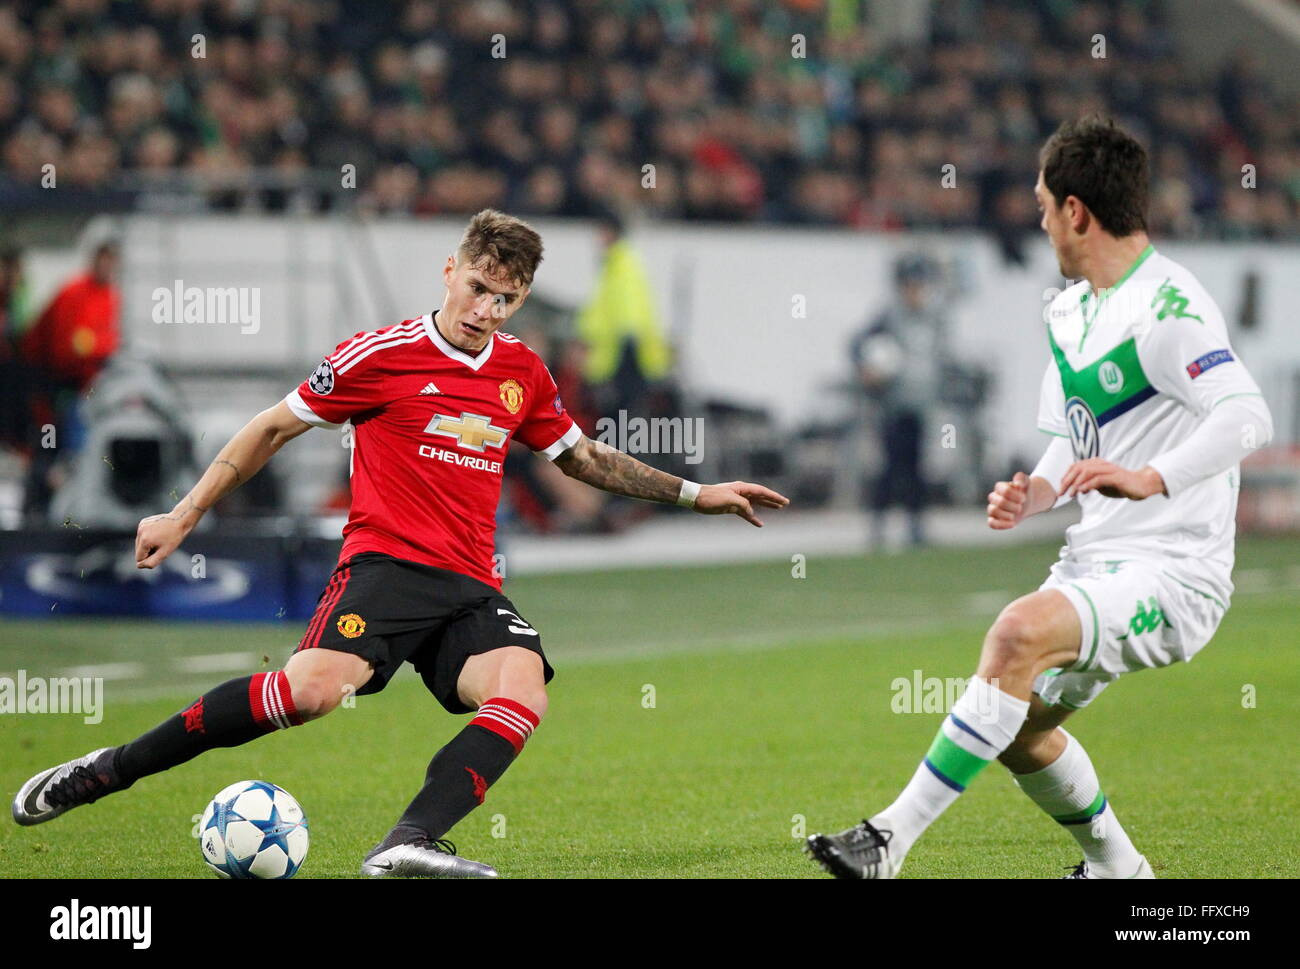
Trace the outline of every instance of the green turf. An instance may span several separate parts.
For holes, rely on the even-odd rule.
[[[931,550],[887,557],[808,560],[806,578],[793,578],[789,563],[518,578],[506,590],[542,634],[558,675],[551,688],[551,712],[521,759],[452,835],[464,855],[495,864],[508,877],[817,877],[798,851],[797,829],[839,829],[887,803],[909,776],[934,735],[940,716],[891,712],[894,678],[965,676],[972,671],[983,632],[1004,602],[1037,586],[1056,550],[1036,546],[994,550]],[[1070,725],[1090,752],[1121,820],[1161,877],[1279,877],[1300,869],[1292,816],[1300,786],[1293,755],[1300,724],[1300,650],[1295,639],[1297,542],[1256,539],[1239,545],[1239,594],[1215,641],[1191,664],[1127,676]],[[234,750],[218,751],[48,825],[28,830],[0,822],[0,875],[208,877],[189,829],[210,795],[234,780],[259,777],[282,785],[299,797],[311,821],[312,850],[300,877],[352,876],[360,856],[389,825],[420,781],[429,755],[464,723],[443,713],[408,670],[383,693],[313,724]],[[107,682],[104,723],[92,726],[71,715],[0,716],[0,787],[9,795],[35,770],[88,750],[130,739],[231,673],[197,674],[176,668],[177,657],[244,651],[278,666],[299,634],[298,627],[58,620],[14,622],[0,624],[0,671],[48,676],[81,664],[142,663],[146,676]],[[905,877],[1045,877],[1078,860],[1073,841],[1034,808],[995,764],[911,852]],[[1256,707],[1241,703],[1246,685],[1255,687]]]

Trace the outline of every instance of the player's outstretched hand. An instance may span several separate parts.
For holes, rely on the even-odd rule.
[[[739,481],[702,486],[693,507],[695,511],[705,514],[736,514],[757,527],[762,527],[762,522],[755,514],[754,507],[782,508],[789,504],[789,499],[778,493],[760,485]]]
[[[1113,463],[1100,458],[1090,458],[1071,465],[1062,479],[1061,493],[1072,497],[1096,490],[1105,497],[1141,500],[1165,491],[1163,479],[1154,468],[1148,467],[1135,471],[1129,471]]]
[[[1025,518],[1028,498],[1029,476],[1024,472],[1016,472],[1011,481],[999,481],[989,494],[986,514],[989,527],[999,531],[1012,528]]]
[[[151,569],[158,565],[177,548],[186,535],[188,531],[179,519],[170,515],[156,515],[144,519],[138,524],[136,540],[136,556],[137,568]]]

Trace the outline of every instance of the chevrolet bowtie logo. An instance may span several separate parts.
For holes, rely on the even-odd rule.
[[[463,412],[459,419],[435,413],[424,432],[442,435],[455,438],[460,446],[479,452],[484,452],[487,446],[502,448],[508,436],[508,430],[492,425],[488,417]]]

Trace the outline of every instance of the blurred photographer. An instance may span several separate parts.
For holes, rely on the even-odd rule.
[[[931,412],[941,393],[946,356],[947,321],[939,310],[937,265],[926,255],[910,254],[899,258],[894,266],[895,288],[894,301],[851,340],[850,355],[857,379],[872,402],[885,464],[871,489],[870,502],[872,513],[871,543],[876,549],[884,546],[887,509],[899,503],[908,511],[910,543],[921,546],[926,541],[923,517],[927,488],[921,461],[921,440]]]

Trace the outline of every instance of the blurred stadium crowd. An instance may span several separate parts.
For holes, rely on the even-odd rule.
[[[865,25],[858,0],[457,0],[138,0],[0,1],[0,202],[17,209],[57,204],[40,186],[43,164],[54,162],[64,203],[108,208],[152,207],[185,174],[214,189],[196,196],[207,208],[324,208],[337,203],[341,167],[356,165],[356,202],[380,213],[462,213],[491,205],[524,215],[589,216],[610,208],[669,218],[838,225],[876,229],[981,226],[1013,239],[1038,221],[1027,183],[1041,141],[1062,118],[1093,110],[1112,112],[1153,149],[1152,229],[1163,236],[1243,239],[1300,235],[1300,109],[1272,87],[1257,60],[1243,52],[1208,85],[1181,56],[1156,0],[935,0],[928,44],[885,43]],[[1258,191],[1234,191],[1248,162],[1258,167]],[[956,186],[936,191],[942,165],[956,165]],[[1107,58],[1092,57],[1096,33],[1107,38]],[[806,57],[791,56],[795,34],[806,37]],[[644,164],[654,164],[654,191],[646,190]]]

